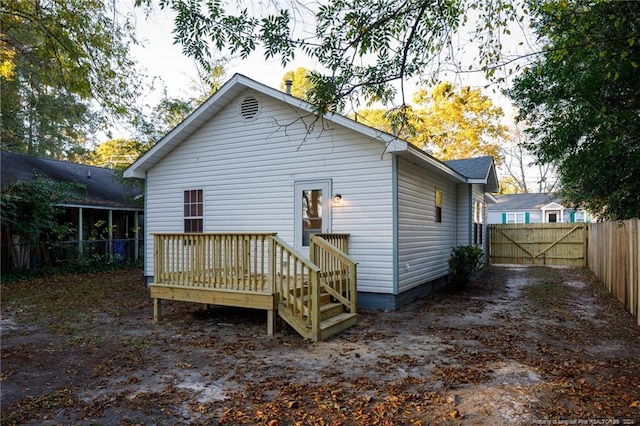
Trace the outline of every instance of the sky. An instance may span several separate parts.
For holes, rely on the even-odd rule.
[[[137,33],[144,43],[140,46],[135,46],[132,52],[147,75],[146,83],[162,81],[164,85],[156,85],[156,87],[165,87],[168,96],[182,98],[191,97],[196,95],[190,88],[199,80],[195,62],[183,54],[179,44],[174,44],[172,31],[174,27],[173,16],[170,11],[157,9],[146,18],[140,9],[129,6],[128,13],[135,14]],[[312,60],[298,57],[284,69],[278,59],[265,60],[261,52],[256,51],[247,60],[235,59],[225,66],[226,73],[224,77],[225,82],[236,73],[240,73],[270,87],[279,88],[282,77],[286,71],[302,67],[313,69],[315,65]],[[506,97],[500,94],[499,87],[494,87],[495,91],[483,90],[483,93],[491,97],[495,105],[502,107],[505,113],[505,123],[511,126],[513,123],[514,109]],[[487,82],[479,78],[479,73],[454,76],[452,80],[458,84],[481,87]],[[162,96],[162,89],[148,94],[142,102],[155,106]],[[409,86],[408,95],[411,96],[417,88]],[[520,41],[512,41],[515,46]],[[122,136],[127,137],[125,129]]]
[[[151,13],[147,16],[142,8],[133,6],[134,0],[117,0],[116,19],[132,19],[135,23],[137,37],[140,43],[131,47],[131,54],[138,63],[137,71],[142,75],[141,83],[145,88],[146,95],[138,100],[139,106],[149,110],[158,104],[163,97],[165,90],[168,97],[185,99],[202,96],[203,90],[198,91],[194,90],[200,81],[195,61],[183,54],[181,45],[174,44],[172,31],[174,27],[173,12],[169,10],[162,10],[156,5]],[[247,60],[233,59],[225,66],[224,82],[236,73],[240,73],[270,87],[279,88],[282,77],[286,71],[302,67],[313,69],[315,64],[308,59],[304,60],[298,56],[285,70],[278,59],[265,60],[261,52],[256,50]],[[111,139],[133,137],[131,129],[114,122],[110,134],[98,134],[98,143]],[[146,86],[153,87],[153,90],[146,90]]]
[[[146,70],[149,75],[149,81],[155,77],[160,79],[165,83],[168,95],[177,97],[185,94],[185,89],[189,88],[194,80],[199,80],[194,61],[183,54],[180,45],[173,43],[173,16],[171,11],[158,9],[146,19],[140,11],[135,11],[137,18],[137,33],[144,41],[144,46],[135,46],[132,50],[133,55]],[[261,52],[256,51],[247,60],[233,59],[225,68],[226,72],[225,80],[230,78],[236,73],[240,73],[268,86],[278,88],[285,72],[300,67],[313,68],[314,64],[308,59],[297,58],[284,69],[278,58],[265,60]]]
[[[189,95],[188,89],[198,78],[193,60],[182,54],[180,45],[173,44],[173,16],[171,11],[155,8],[152,14],[146,19],[141,9],[126,4],[132,0],[124,0],[124,10],[136,15],[138,37],[144,39],[144,46],[136,46],[133,50],[134,55],[146,70],[149,83],[154,78],[163,80],[169,96],[174,97]],[[229,78],[236,73],[241,73],[259,82],[278,89],[284,72],[301,67],[312,69],[316,66],[310,59],[298,56],[283,70],[278,58],[265,60],[261,52],[256,51],[247,60],[235,59],[225,67],[226,71],[225,79]],[[470,85],[474,87],[483,86],[487,82],[480,78],[480,73],[448,76],[459,84]],[[486,91],[485,93],[493,98],[494,102],[511,114],[509,102],[502,96],[497,93]],[[150,99],[159,98],[162,93],[156,92]],[[409,97],[416,89],[409,89]]]

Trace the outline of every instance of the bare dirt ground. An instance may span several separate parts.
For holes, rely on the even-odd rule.
[[[528,424],[640,424],[640,329],[617,301],[603,291],[588,270],[507,266],[487,268],[466,292],[452,293],[445,290],[394,312],[360,311],[358,325],[326,342],[307,342],[280,321],[274,337],[267,337],[265,312],[218,307],[207,310],[198,305],[179,302],[164,302],[165,321],[156,325],[151,318],[151,303],[140,270],[125,270],[107,273],[61,276],[2,285],[1,424],[86,424],[129,425],[173,424],[358,425],[451,424],[473,425]]]

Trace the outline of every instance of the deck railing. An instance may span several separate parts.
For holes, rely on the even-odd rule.
[[[329,293],[333,299],[343,304],[350,313],[356,313],[356,262],[338,247],[347,248],[348,235],[343,234],[335,236],[331,234],[311,235],[310,259],[307,259],[273,233],[222,233],[188,234],[170,234],[154,234],[154,284],[160,288],[174,288],[255,293],[273,296],[273,301],[304,329],[311,332],[311,338],[316,342],[320,337],[321,314],[320,309],[321,293]],[[159,318],[159,304],[157,307],[154,315]],[[190,292],[187,300],[193,301]]]
[[[208,233],[206,234],[154,234],[154,279],[156,284],[171,284],[183,287],[190,287],[260,292],[271,292],[268,261],[273,233]]]
[[[357,310],[357,262],[344,251],[339,248],[341,246],[346,248],[346,243],[348,240],[348,234],[342,234],[332,239],[328,239],[326,234],[320,235],[311,235],[310,258],[313,263],[319,267],[320,271],[319,275],[321,291],[327,292],[336,300],[343,304],[348,311],[355,314]],[[339,244],[331,244],[336,241]]]

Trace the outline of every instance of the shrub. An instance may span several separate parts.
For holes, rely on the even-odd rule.
[[[469,283],[474,272],[482,268],[483,264],[483,252],[482,248],[475,246],[459,246],[453,248],[448,262],[449,268],[449,282],[457,289],[462,290],[466,288]]]

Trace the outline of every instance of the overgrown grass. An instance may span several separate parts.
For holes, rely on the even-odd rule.
[[[91,324],[94,317],[102,313],[117,317],[122,309],[127,308],[127,304],[140,303],[140,300],[146,300],[146,286],[142,277],[141,268],[127,268],[93,273],[73,274],[61,274],[11,282],[2,284],[2,299],[3,311],[11,313],[13,320],[20,324],[44,326],[56,334],[74,335],[82,328]]]
[[[562,282],[562,275],[558,269],[546,266],[530,266],[529,269],[531,278],[537,281],[547,281]]]
[[[1,274],[0,279],[0,283],[7,284],[19,281],[45,277],[49,277],[66,274],[77,274],[101,272],[132,268],[135,267],[142,267],[142,261],[136,262],[132,262],[110,263],[103,260],[89,260],[85,261],[73,262],[56,266],[50,266],[33,269],[19,270]]]
[[[531,276],[535,282],[526,286],[522,290],[523,296],[532,302],[542,307],[549,308],[561,304],[569,294],[569,288],[563,282],[560,274],[556,269],[545,267],[533,267],[530,269],[532,272]]]
[[[505,287],[508,279],[509,273],[503,268],[490,265],[484,267],[475,273],[475,276],[472,278],[469,290],[475,294],[479,294],[487,292],[491,292]]]

